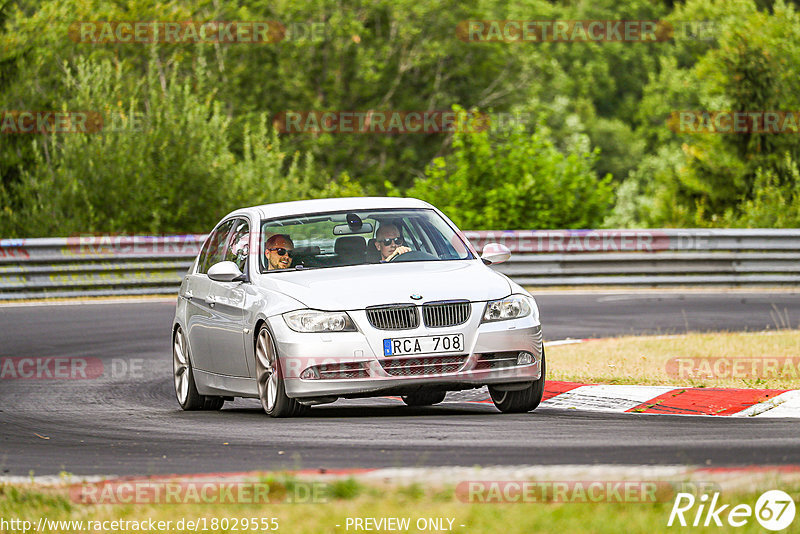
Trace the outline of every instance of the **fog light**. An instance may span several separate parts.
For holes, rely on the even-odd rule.
[[[300,378],[308,380],[313,379],[319,379],[320,377],[317,367],[308,367],[300,374]]]
[[[533,361],[533,355],[528,352],[519,352],[517,360],[517,365],[530,365]]]

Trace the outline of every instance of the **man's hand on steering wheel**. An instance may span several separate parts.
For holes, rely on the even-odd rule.
[[[409,252],[412,250],[408,247],[404,246],[401,246],[396,249],[383,261],[388,262],[389,262],[393,260],[398,256],[405,253]]]

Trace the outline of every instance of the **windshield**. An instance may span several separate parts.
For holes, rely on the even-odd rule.
[[[262,221],[260,259],[262,272],[275,270],[337,267],[355,265],[406,262],[460,260],[474,258],[465,242],[435,211],[428,209],[416,209],[396,210],[375,210],[347,211],[289,217]]]

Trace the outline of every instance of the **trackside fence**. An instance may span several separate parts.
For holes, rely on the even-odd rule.
[[[0,240],[0,300],[9,300],[50,297],[102,296],[148,294],[177,295],[178,286],[198,253],[205,239],[206,235],[160,236],[85,235],[66,238],[8,239]]]
[[[479,251],[489,242],[507,245],[512,252],[511,259],[495,268],[524,286],[628,286],[649,287],[682,286],[792,286],[800,284],[800,229],[656,229],[652,230],[547,230],[525,231],[469,231],[464,234]],[[161,236],[120,236],[86,235],[66,238],[22,239],[0,239],[0,300],[55,297],[155,294],[173,295],[205,239],[205,235]]]
[[[509,262],[498,265],[497,269],[522,285],[533,286],[631,286],[650,287],[673,286],[770,286],[797,285],[800,281],[800,229],[653,229],[649,230],[561,230],[498,232],[486,231],[465,233],[479,251],[488,241],[504,244],[514,252]]]

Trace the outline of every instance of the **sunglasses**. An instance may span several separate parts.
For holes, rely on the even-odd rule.
[[[380,240],[377,240],[385,246],[390,246],[393,240],[396,245],[401,245],[405,242],[403,237],[397,237],[395,238],[388,238]]]
[[[287,255],[291,258],[294,254],[294,252],[292,249],[280,248],[269,248],[266,250],[271,251],[275,251],[277,252],[279,256]]]

